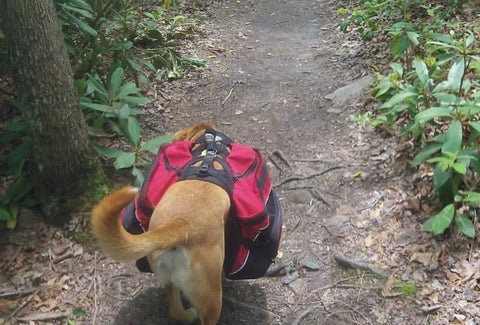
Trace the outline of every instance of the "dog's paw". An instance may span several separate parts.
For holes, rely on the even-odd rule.
[[[175,320],[181,322],[188,324],[192,323],[194,321],[199,318],[198,311],[194,308],[192,307],[185,310],[179,311],[178,310],[174,313],[170,312],[170,317]]]

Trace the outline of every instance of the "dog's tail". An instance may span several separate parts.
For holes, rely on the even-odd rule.
[[[94,236],[98,241],[105,254],[118,261],[128,261],[135,260],[147,255],[156,250],[160,250],[187,243],[188,238],[187,233],[188,224],[183,220],[179,219],[173,219],[160,227],[142,234],[137,235],[133,235],[127,232],[120,223],[119,218],[122,209],[135,199],[138,192],[137,188],[127,186],[107,196],[94,208],[91,218],[91,225]]]

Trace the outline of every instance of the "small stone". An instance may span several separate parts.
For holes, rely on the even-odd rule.
[[[308,270],[313,271],[317,271],[321,268],[315,263],[310,261],[302,261],[301,264],[301,266]]]

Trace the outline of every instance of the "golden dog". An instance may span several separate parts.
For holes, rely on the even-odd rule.
[[[221,312],[222,302],[222,274],[224,259],[224,236],[226,219],[231,205],[228,193],[221,187],[209,182],[194,180],[186,180],[176,183],[169,188],[153,212],[147,232],[139,235],[132,235],[125,230],[119,221],[119,216],[122,209],[136,198],[138,190],[132,187],[125,187],[104,198],[93,210],[91,221],[93,233],[105,253],[114,259],[120,261],[132,261],[146,256],[155,275],[165,283],[168,294],[170,317],[178,321],[189,323],[199,318],[202,325],[212,325],[217,323]],[[206,128],[213,126],[204,123],[176,132],[172,141],[195,140],[204,134]],[[193,307],[185,310],[181,300],[181,292],[188,298]]]

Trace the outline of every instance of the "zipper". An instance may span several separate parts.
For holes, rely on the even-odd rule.
[[[233,178],[234,183],[235,182],[239,180],[237,179],[243,178],[247,178],[255,169],[257,165],[258,161],[258,157],[256,156],[254,161],[243,174],[241,173],[236,174]]]

